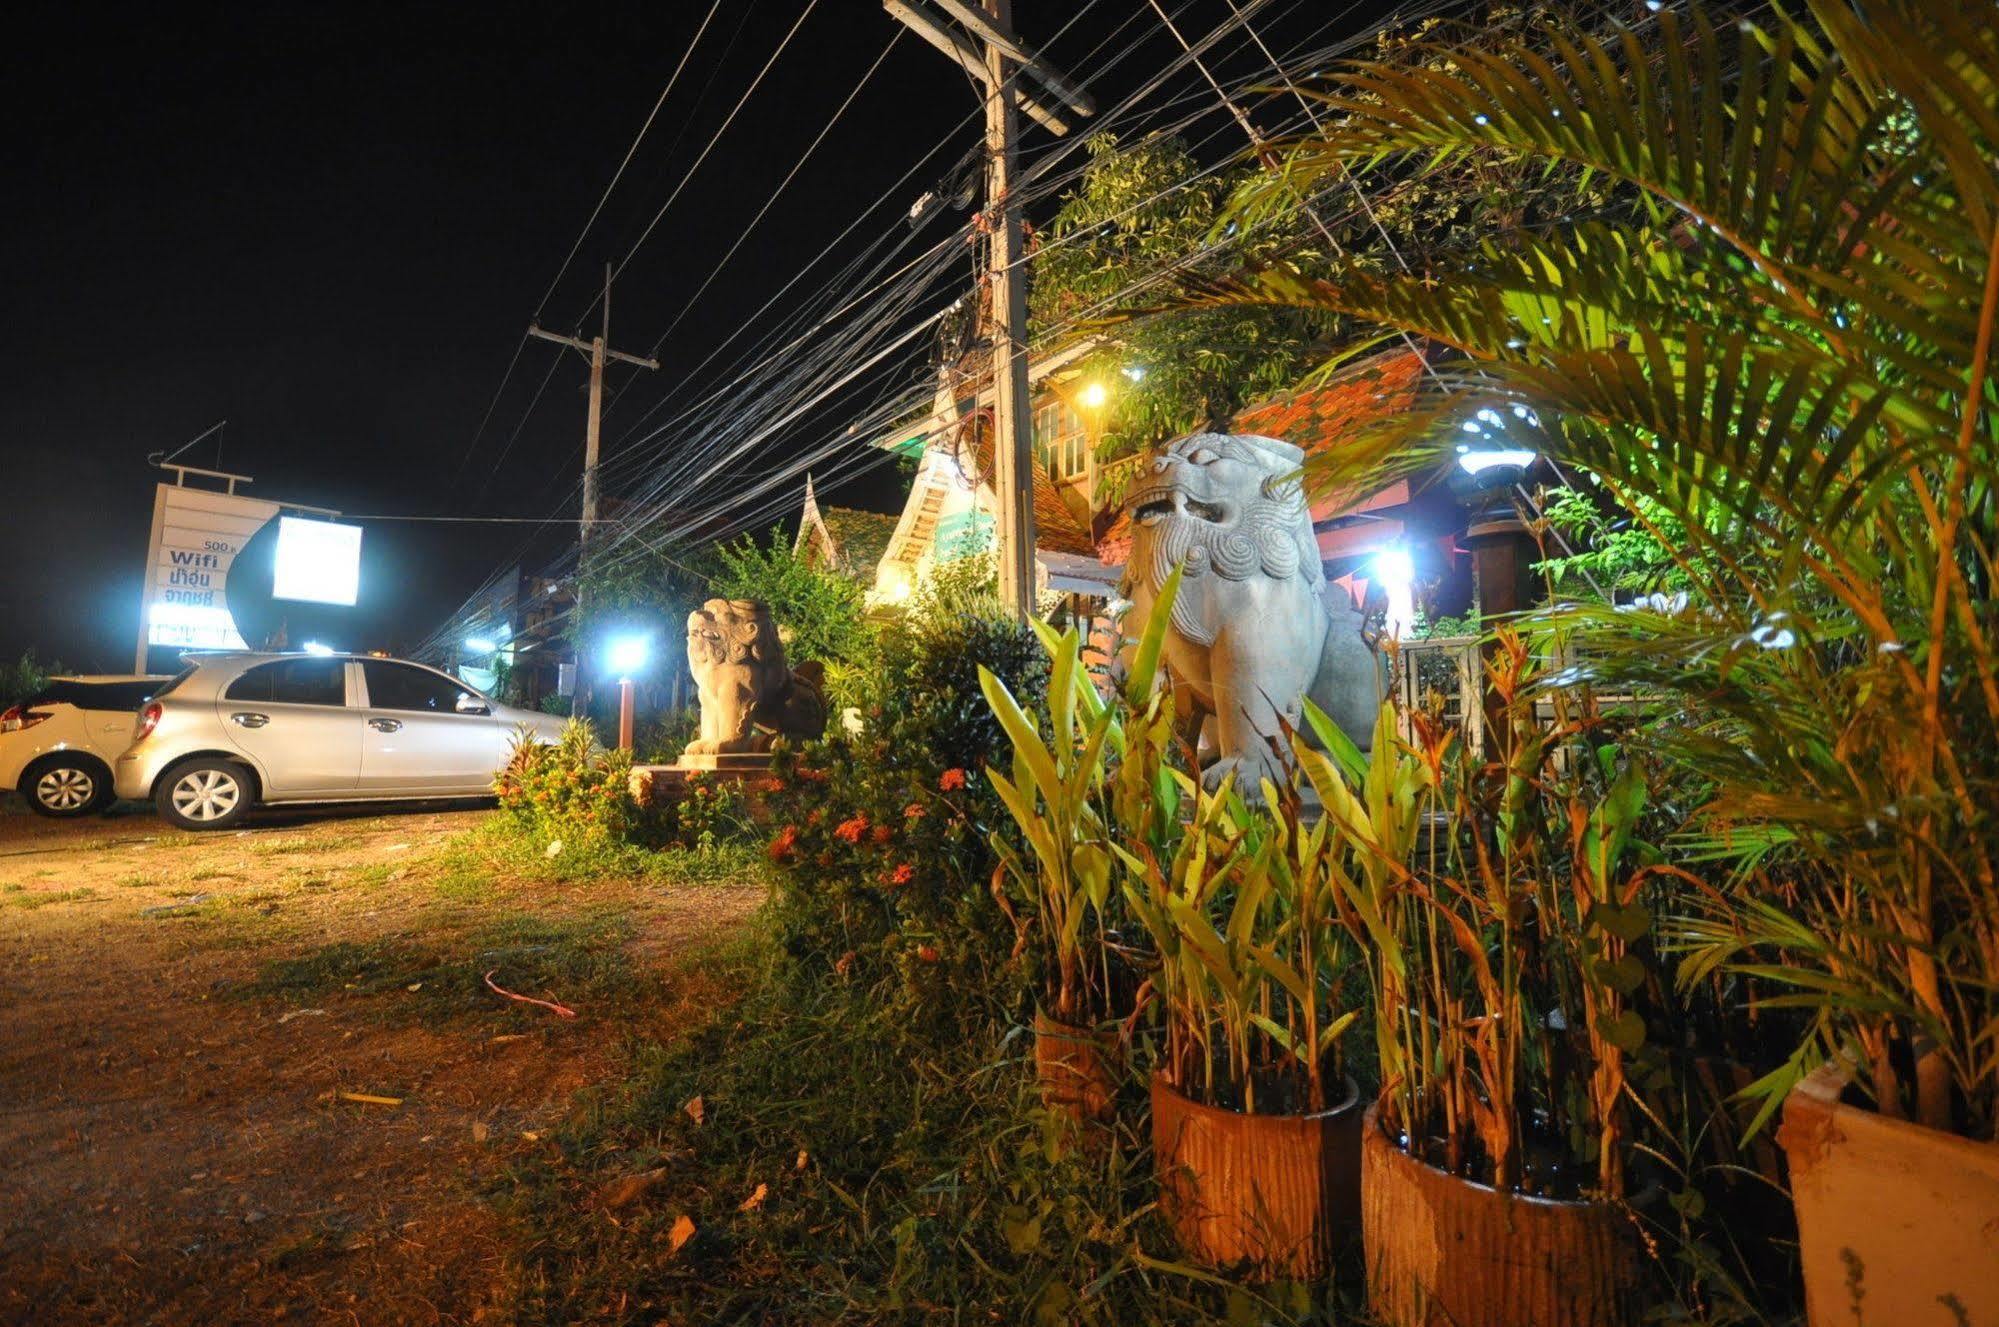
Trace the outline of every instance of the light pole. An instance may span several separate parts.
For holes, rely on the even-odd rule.
[[[607,652],[607,660],[613,673],[618,677],[620,698],[618,747],[628,752],[634,749],[635,725],[635,684],[632,676],[644,666],[648,652],[648,642],[644,636],[626,636],[613,639]]]

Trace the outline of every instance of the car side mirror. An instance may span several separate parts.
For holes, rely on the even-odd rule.
[[[481,699],[468,693],[461,693],[455,704],[456,712],[463,715],[476,716],[490,715],[491,710]]]

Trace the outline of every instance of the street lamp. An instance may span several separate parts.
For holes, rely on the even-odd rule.
[[[635,708],[635,690],[633,675],[645,666],[649,650],[649,642],[644,636],[631,635],[613,638],[607,651],[607,661],[612,672],[618,676],[620,692],[619,747],[629,752],[634,746]]]

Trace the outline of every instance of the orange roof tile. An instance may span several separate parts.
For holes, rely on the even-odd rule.
[[[1308,457],[1328,453],[1360,426],[1381,416],[1412,409],[1424,364],[1420,354],[1403,350],[1378,354],[1345,371],[1329,384],[1285,394],[1239,412],[1232,421],[1233,432],[1277,438],[1299,447]],[[1408,501],[1407,484],[1398,484],[1359,503],[1346,494],[1333,494],[1312,504],[1312,516],[1319,523],[1346,512]],[[1109,566],[1124,562],[1131,542],[1129,517],[1120,512],[1097,544],[1098,557]]]

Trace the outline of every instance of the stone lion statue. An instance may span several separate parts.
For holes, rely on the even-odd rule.
[[[1382,669],[1347,593],[1327,583],[1298,473],[1304,453],[1288,443],[1266,437],[1202,433],[1177,441],[1140,471],[1124,504],[1133,524],[1133,544],[1122,590],[1137,612],[1148,612],[1174,566],[1186,566],[1165,639],[1164,658],[1183,718],[1192,726],[1210,715],[1217,758],[1203,777],[1212,788],[1233,769],[1244,796],[1255,799],[1262,776],[1280,782],[1285,772],[1281,719],[1302,728],[1302,698],[1309,696],[1361,748],[1368,748],[1383,689]]]
[[[784,649],[767,604],[760,601],[717,599],[690,613],[687,626],[689,667],[699,692],[700,736],[686,746],[682,756],[767,752],[777,736],[816,738],[824,732],[823,670],[814,662],[794,670],[787,666]]]

